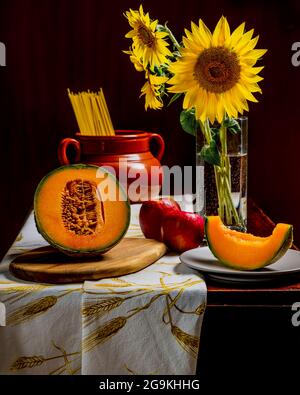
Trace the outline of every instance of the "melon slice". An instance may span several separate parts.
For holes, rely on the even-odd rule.
[[[104,253],[117,244],[124,236],[128,228],[130,220],[130,207],[125,192],[114,176],[105,169],[100,167],[89,165],[78,164],[60,167],[54,170],[43,178],[36,189],[34,200],[34,210],[37,229],[50,244],[68,255],[77,256],[92,256]]]
[[[284,255],[291,246],[293,241],[293,229],[292,225],[280,223],[276,225],[271,235],[267,237],[258,237],[248,233],[244,233],[229,229],[222,222],[220,216],[207,216],[205,224],[205,229],[208,245],[211,251],[216,258],[225,265],[240,270],[251,270],[258,269],[271,264],[275,262]]]

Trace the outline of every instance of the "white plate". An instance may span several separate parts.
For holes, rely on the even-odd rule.
[[[285,277],[289,275],[300,273],[300,251],[293,250],[289,249],[284,256],[275,263],[261,269],[250,271],[235,270],[225,266],[216,259],[211,252],[208,247],[201,247],[184,252],[180,257],[181,262],[192,268],[208,275],[216,280],[226,282],[254,282],[271,281],[277,279],[279,275]]]

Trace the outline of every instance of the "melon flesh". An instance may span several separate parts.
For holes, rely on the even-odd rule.
[[[248,233],[244,233],[229,229],[222,222],[219,216],[207,216],[205,228],[208,245],[211,251],[218,260],[228,266],[241,270],[252,270],[264,267],[276,261],[285,254],[287,250],[291,247],[293,239],[293,229],[292,225],[280,223],[276,225],[271,235],[267,237],[259,237]]]
[[[34,201],[34,209],[37,228],[44,238],[53,246],[68,254],[81,256],[96,255],[106,252],[120,241],[126,232],[129,224],[130,216],[130,207],[125,193],[114,176],[104,169],[95,166],[78,164],[66,166],[57,169],[46,175],[37,188]],[[104,181],[106,186],[116,192],[113,199],[102,199],[101,192],[101,185]]]

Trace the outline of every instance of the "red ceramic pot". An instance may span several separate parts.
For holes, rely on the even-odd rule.
[[[137,202],[157,197],[160,191],[163,179],[163,173],[160,162],[163,155],[165,146],[163,138],[157,134],[134,130],[116,130],[116,136],[85,136],[77,133],[75,138],[65,138],[59,143],[58,154],[59,160],[62,165],[70,164],[67,151],[69,146],[73,146],[75,153],[74,163],[82,163],[93,164],[109,168],[113,168],[120,182],[124,185],[128,192],[129,199],[133,202]],[[157,142],[157,152],[152,153],[150,147],[150,142],[154,140]]]

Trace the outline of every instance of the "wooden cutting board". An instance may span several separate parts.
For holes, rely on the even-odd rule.
[[[151,239],[137,238],[124,238],[120,243],[107,253],[101,256],[87,260],[86,258],[78,260],[68,256],[49,246],[35,249],[20,255],[10,264],[10,270],[13,275],[24,280],[47,283],[57,284],[82,282],[86,280],[96,280],[109,277],[116,277],[136,272],[148,266],[153,263],[166,253],[167,248],[164,244]]]

